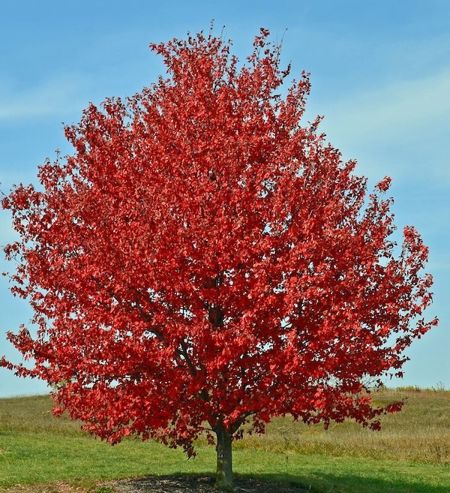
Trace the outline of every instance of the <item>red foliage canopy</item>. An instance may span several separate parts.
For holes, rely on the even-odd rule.
[[[31,301],[37,335],[25,329],[8,336],[17,349],[35,362],[31,368],[5,361],[1,363],[22,375],[36,376],[53,385],[58,408],[83,421],[88,430],[114,443],[131,433],[191,449],[192,441],[209,425],[213,431],[220,425],[237,438],[242,424],[248,420],[258,432],[272,416],[289,414],[308,423],[352,418],[365,425],[378,426],[377,415],[395,408],[373,408],[368,390],[385,374],[401,372],[405,348],[437,322],[423,320],[422,311],[431,303],[431,276],[420,274],[428,253],[414,227],[405,227],[402,248],[396,251],[390,198],[382,198],[391,181],[385,177],[368,196],[365,178],[354,175],[355,161],[343,162],[339,151],[327,143],[317,129],[319,118],[311,124],[300,124],[310,86],[307,73],[291,83],[284,98],[276,93],[290,72],[279,67],[279,48],[267,41],[268,31],[262,29],[244,66],[229,52],[230,44],[209,33],[151,46],[164,59],[168,75],[128,100],[107,99],[100,108],[91,104],[84,112],[80,124],[66,127],[66,136],[75,148],[73,155],[43,164],[39,171],[40,188],[18,185],[2,203],[10,211],[21,240],[6,247],[6,255],[19,261],[12,292]]]

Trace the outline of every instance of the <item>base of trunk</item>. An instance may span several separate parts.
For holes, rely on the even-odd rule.
[[[219,425],[216,427],[217,443],[216,447],[217,457],[216,484],[216,488],[222,491],[233,491],[232,453],[232,435],[227,431],[223,425]]]

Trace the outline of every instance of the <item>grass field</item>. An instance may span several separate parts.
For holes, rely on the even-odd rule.
[[[283,419],[274,420],[264,437],[248,437],[235,444],[234,467],[236,474],[301,485],[313,493],[450,493],[450,391],[404,389],[383,391],[377,395],[378,401],[387,402],[407,397],[408,401],[402,413],[385,417],[382,432],[371,432],[349,422],[333,426],[326,432],[320,426],[310,427]],[[0,399],[0,492],[28,493],[113,492],[103,483],[114,479],[149,475],[186,474],[210,474],[214,471],[215,457],[213,448],[199,441],[197,458],[188,461],[180,450],[172,450],[155,443],[129,440],[112,447],[81,432],[78,424],[64,418],[54,418],[50,411],[50,399],[46,396],[7,399]]]

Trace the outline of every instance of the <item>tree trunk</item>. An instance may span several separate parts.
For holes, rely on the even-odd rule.
[[[223,425],[217,425],[216,429],[217,441],[216,449],[217,455],[216,487],[224,491],[233,491],[232,453],[232,435],[227,431]]]

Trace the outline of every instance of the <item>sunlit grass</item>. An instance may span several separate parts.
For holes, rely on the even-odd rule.
[[[383,403],[407,397],[408,401],[401,413],[384,417],[382,432],[372,432],[349,422],[333,426],[326,432],[319,426],[308,427],[285,418],[275,420],[269,427],[266,435],[247,437],[234,445],[234,464],[236,473],[298,484],[317,492],[366,493],[444,493],[450,491],[450,391],[403,389],[398,391],[386,390],[377,395],[377,401]],[[213,473],[215,463],[214,449],[199,441],[197,458],[188,460],[180,450],[172,450],[155,443],[127,440],[114,447],[88,436],[79,430],[79,424],[64,418],[53,418],[50,409],[50,399],[46,396],[0,400],[0,489],[16,493],[69,493],[95,491],[100,483],[118,478],[151,475]],[[112,486],[103,486],[103,491],[111,491]]]

